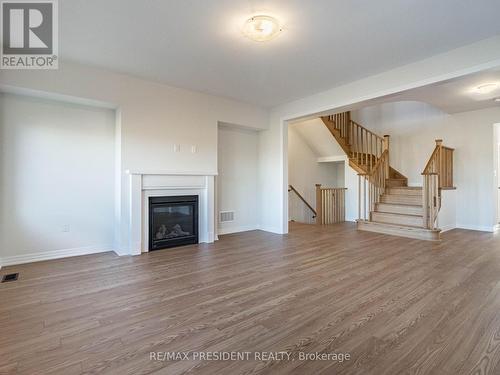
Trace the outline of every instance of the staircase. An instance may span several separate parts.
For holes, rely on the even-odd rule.
[[[453,150],[443,146],[440,140],[436,140],[436,147],[423,172],[423,187],[408,187],[407,178],[399,172],[390,166],[389,151],[389,135],[381,137],[351,120],[349,111],[329,116],[321,117],[324,123],[349,158],[349,165],[359,173],[359,197],[358,202],[359,210],[358,229],[368,231],[425,240],[439,240],[441,231],[436,225],[437,217],[441,204],[441,188],[452,188]]]
[[[368,220],[358,220],[358,229],[368,231],[419,239],[430,240],[440,240],[440,229],[429,229],[424,226],[423,189],[420,187],[414,187],[400,186],[398,187],[386,187],[385,191],[380,197],[379,201],[373,205],[373,210],[370,210]]]

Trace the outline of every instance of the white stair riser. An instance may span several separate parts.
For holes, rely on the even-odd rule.
[[[376,205],[375,210],[379,212],[383,212],[400,214],[419,215],[423,215],[423,209],[421,206],[403,205],[396,205],[381,203],[380,203]]]
[[[401,225],[418,226],[423,227],[423,218],[418,216],[392,214],[388,213],[372,212],[372,221],[376,222]]]

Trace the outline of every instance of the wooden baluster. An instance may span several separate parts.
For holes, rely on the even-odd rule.
[[[335,195],[336,207],[337,207],[336,212],[336,223],[340,222],[341,220],[341,210],[342,208],[340,200],[341,195],[341,191],[340,189],[336,189],[335,191]]]
[[[367,162],[366,155],[366,131],[367,130],[363,129],[363,165],[367,166],[366,160]]]
[[[329,205],[329,223],[330,225],[333,221],[333,206],[332,197],[332,193],[331,189],[328,189],[327,193],[328,197]]]
[[[364,190],[363,188],[364,194],[364,213],[364,219],[367,220],[367,191],[366,187],[367,183],[367,179],[365,175],[364,184]]]
[[[358,163],[359,161],[359,149],[360,145],[359,132],[359,126],[356,126],[356,136],[355,134],[356,140],[356,157]]]
[[[322,199],[321,188],[321,184],[316,184],[316,224],[322,224]]]
[[[327,224],[331,224],[331,198],[329,193],[329,189],[324,191],[326,204],[325,203],[326,207],[325,207],[327,214],[327,218],[326,222]]]
[[[342,222],[345,222],[345,192],[346,192],[344,188],[342,191],[341,204],[342,202],[342,219],[341,217]]]
[[[372,170],[373,165],[372,156],[372,150],[373,134],[371,133],[368,134],[369,143],[368,150],[368,154],[370,166],[370,170]]]
[[[361,220],[361,175],[358,175],[358,220]]]
[[[338,206],[336,200],[336,194],[335,189],[333,189],[331,190],[332,208],[332,222],[335,223],[336,223],[336,216],[337,218],[336,212],[338,208]]]
[[[423,175],[423,213],[424,227],[428,229],[428,202],[427,175]]]
[[[323,208],[322,206],[323,217],[322,224],[328,224],[328,209],[327,211],[328,206],[327,201],[327,197],[325,193],[325,189],[322,189],[322,198]]]
[[[329,191],[329,189],[325,189],[327,190],[324,190],[325,204],[326,217],[325,224],[330,224],[331,222],[331,201]]]
[[[437,160],[437,167],[438,179],[439,187],[442,187],[442,182],[440,176],[442,175],[443,169],[443,164],[442,150],[443,152],[442,143],[442,139],[437,139],[435,140],[436,144],[436,147],[438,147]]]
[[[448,186],[452,187],[454,186],[453,175],[454,171],[453,170],[453,159],[454,155],[453,154],[453,150],[450,150],[450,185]]]
[[[389,156],[390,140],[390,136],[388,135],[384,135],[384,150],[382,151],[387,151],[386,158],[386,163],[385,161],[386,168],[385,175],[388,177],[390,174],[390,161]]]

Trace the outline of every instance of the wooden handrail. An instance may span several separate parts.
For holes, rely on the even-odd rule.
[[[293,191],[299,198],[313,213],[314,214],[313,218],[316,218],[317,216],[317,212],[305,199],[292,185],[289,185],[289,191]]]
[[[454,189],[453,180],[453,157],[454,149],[449,147],[443,146],[441,138],[436,140],[436,145],[421,175],[430,175],[435,172],[438,176],[438,189]]]
[[[345,192],[348,188],[334,188],[324,187],[320,184],[316,184],[316,205],[317,213],[316,224],[331,224],[345,221]]]
[[[423,179],[423,211],[424,227],[432,230],[437,229],[437,219],[441,206],[441,189],[454,189],[453,184],[453,155],[454,149],[449,147],[443,146],[441,139],[437,139],[435,147],[422,173]]]
[[[352,124],[360,128],[361,128],[367,132],[371,134],[379,139],[383,141],[384,139],[384,138],[375,133],[358,123],[352,120],[350,120]]]
[[[422,173],[422,175],[431,173],[432,165],[436,158],[438,154],[440,149],[439,146],[436,146],[427,163]]]

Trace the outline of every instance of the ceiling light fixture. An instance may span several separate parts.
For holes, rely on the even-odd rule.
[[[494,91],[498,88],[498,83],[486,83],[476,87],[475,91],[480,94],[486,94],[490,93]]]
[[[498,103],[500,103],[500,97],[496,98],[493,100]]]
[[[263,42],[268,41],[276,37],[282,30],[282,28],[279,23],[276,19],[270,16],[262,15],[258,15],[253,17],[252,17],[245,22],[243,29],[243,33],[249,38],[255,41],[259,42]]]

